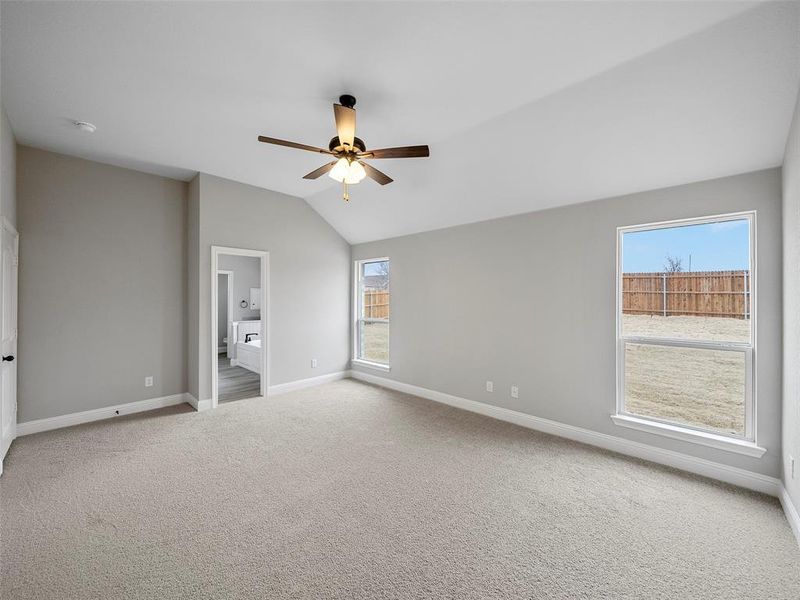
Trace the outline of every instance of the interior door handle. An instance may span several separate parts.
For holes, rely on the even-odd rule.
[[[2,361],[6,361],[10,362],[14,360],[16,358],[12,355],[2,356]]]

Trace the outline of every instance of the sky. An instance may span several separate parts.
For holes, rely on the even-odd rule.
[[[663,272],[667,255],[681,259],[683,270],[688,272],[691,254],[691,271],[745,270],[749,268],[749,221],[745,219],[732,221],[665,228],[636,232],[623,233],[623,272]]]
[[[371,263],[366,263],[364,266],[364,276],[376,275],[380,275],[380,267],[385,261],[381,262]]]

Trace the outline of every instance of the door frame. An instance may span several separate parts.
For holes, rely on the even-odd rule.
[[[230,326],[232,322],[231,316],[232,312],[233,295],[234,271],[218,269],[216,273],[217,275],[217,295],[218,293],[218,283],[219,275],[225,275],[227,278],[227,309],[226,337],[228,340],[226,347],[226,353],[230,355],[231,342],[230,337],[232,330]],[[219,346],[217,346],[217,350],[219,351]],[[234,340],[232,344],[236,344]]]
[[[260,258],[261,308],[261,339],[262,343],[260,385],[261,396],[266,398],[269,385],[269,342],[270,338],[269,311],[269,252],[261,250],[246,249],[211,245],[211,328],[209,339],[211,343],[210,358],[212,381],[211,409],[215,408],[219,405],[218,396],[218,362],[217,329],[218,325],[217,276],[219,256],[223,254]]]
[[[2,237],[8,235],[14,236],[14,265],[17,270],[16,284],[17,290],[14,299],[15,306],[14,341],[14,354],[18,357],[18,277],[19,235],[16,229],[6,217],[2,216],[0,219],[0,252],[2,252]],[[10,433],[7,439],[2,437],[2,421],[0,421],[0,475],[3,471],[3,461],[12,442],[17,437],[16,430],[18,410],[17,405],[17,394],[18,388],[17,383],[15,380],[14,391],[14,399],[13,420],[10,425]],[[0,404],[0,419],[2,419],[2,404]],[[2,261],[0,256],[0,270],[2,267]],[[0,277],[2,277],[2,272],[0,272]]]

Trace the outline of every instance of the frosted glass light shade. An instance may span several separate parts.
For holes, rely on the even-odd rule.
[[[329,173],[329,177],[339,182],[343,182],[349,184],[354,184],[358,183],[366,177],[366,173],[362,165],[357,161],[348,162],[347,158],[340,158]]]

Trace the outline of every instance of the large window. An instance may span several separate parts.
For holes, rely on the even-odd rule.
[[[754,252],[754,213],[732,215],[618,229],[618,339],[617,348],[618,382],[617,416],[613,419],[619,424],[758,456],[764,451],[755,446],[754,368],[755,269]]]
[[[389,258],[356,261],[355,336],[354,360],[374,366],[387,368],[389,363],[389,319],[390,313]]]

